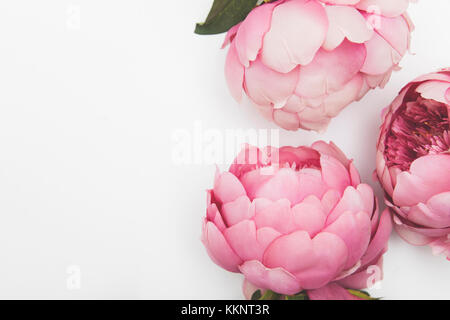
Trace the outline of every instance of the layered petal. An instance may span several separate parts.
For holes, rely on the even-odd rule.
[[[324,44],[323,45],[324,49],[330,51],[335,49],[342,43],[345,38],[354,43],[363,43],[369,40],[373,34],[373,30],[367,23],[364,17],[355,7],[349,6],[326,6],[325,8],[329,23],[328,33]]]
[[[273,11],[272,21],[270,30],[265,34],[261,56],[263,63],[269,67],[279,72],[286,73],[291,71],[298,65],[306,65],[311,62],[325,39],[328,26],[328,21],[325,10],[320,4],[315,1],[295,0],[297,1],[288,1],[276,7]],[[303,31],[308,29],[308,34]]]
[[[236,36],[236,47],[240,62],[246,67],[249,67],[249,62],[255,60],[262,46],[263,38],[265,34],[270,28],[273,9],[280,3],[278,2],[274,2],[259,6],[250,12],[246,18],[242,23]]]
[[[288,0],[262,4],[251,11],[244,21],[230,30],[226,37],[224,44],[232,43],[227,59],[226,76],[231,91],[236,100],[241,101],[242,89],[263,116],[284,129],[293,131],[299,129],[323,131],[334,117],[344,108],[354,101],[358,101],[371,89],[385,86],[393,71],[397,70],[399,62],[409,49],[410,35],[413,30],[413,25],[406,12],[409,0]],[[450,89],[439,92],[439,101],[449,101]]]
[[[370,13],[375,13],[383,15],[389,17],[395,17],[403,14],[407,9],[409,4],[409,0],[394,0],[396,1],[388,0],[362,0],[356,5],[358,9],[364,10]]]
[[[234,272],[238,272],[238,267],[242,262],[241,258],[233,251],[223,235],[212,222],[204,222],[203,232],[202,237],[202,241],[206,248],[209,255],[214,262],[223,268],[229,271]]]
[[[339,90],[352,79],[356,76],[364,64],[366,54],[366,50],[364,45],[353,43],[349,41],[345,41],[338,47],[331,51],[320,49],[315,56],[313,61],[309,64],[300,68],[299,73],[299,80],[296,89],[296,94],[302,96],[313,98],[322,96],[329,93],[335,92]]]
[[[240,272],[244,275],[246,279],[257,287],[264,289],[268,289],[281,294],[293,295],[301,291],[302,289],[300,285],[293,275],[281,268],[273,268],[273,269],[265,267],[260,261],[253,260],[244,262],[239,268]]]

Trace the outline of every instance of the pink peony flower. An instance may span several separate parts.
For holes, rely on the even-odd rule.
[[[336,298],[343,296],[341,288],[363,289],[367,287],[373,272],[368,270],[369,265],[378,270],[381,280],[382,256],[386,249],[392,226],[391,218],[387,210],[379,217],[377,204],[371,187],[360,182],[359,174],[351,161],[332,143],[316,142],[310,147],[283,147],[279,149],[269,147],[264,150],[249,146],[245,147],[227,172],[217,173],[213,189],[208,191],[207,204],[207,214],[203,226],[202,240],[212,260],[227,271],[243,273],[247,282],[244,287],[247,296],[251,287],[271,290],[279,294],[292,295],[308,289],[314,298],[330,297],[334,291]]]
[[[377,149],[377,176],[385,191],[387,203],[394,215],[395,229],[404,239],[414,245],[430,245],[435,253],[445,253],[450,261],[450,125],[449,121],[450,99],[450,68],[436,73],[432,73],[418,78],[406,86],[384,113]]]
[[[406,13],[409,0],[280,0],[257,6],[244,21],[229,30],[223,47],[230,44],[225,70],[226,78],[231,92],[236,101],[241,101],[243,90],[251,101],[266,117],[285,129],[292,130],[303,129],[319,131],[325,129],[332,118],[353,101],[361,99],[370,89],[384,86],[409,48],[410,36],[413,27]]]

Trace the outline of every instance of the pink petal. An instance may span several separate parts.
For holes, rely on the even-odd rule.
[[[321,163],[323,180],[329,187],[338,191],[342,193],[344,192],[345,188],[351,184],[349,174],[347,170],[342,163],[335,159],[326,155],[323,155],[320,160]]]
[[[261,260],[264,252],[268,245],[282,234],[271,228],[264,228],[256,230],[255,222],[249,220],[245,220],[225,230],[224,233],[225,238],[235,253],[244,261],[251,260]]]
[[[264,166],[269,163],[269,159],[265,152],[254,146],[247,144],[246,143],[240,152],[239,152],[238,156],[234,159],[233,164],[229,167],[229,172],[236,176],[237,178],[241,178],[243,174],[253,170],[259,166]]]
[[[264,64],[277,71],[286,73],[294,69],[298,64],[305,65],[311,62],[318,49],[320,48],[326,36],[328,25],[328,20],[324,8],[315,1],[308,1],[301,0],[297,1],[289,1],[279,5],[273,10],[272,24],[270,29],[265,35],[262,53],[262,59]],[[304,30],[308,30],[307,34]]]
[[[327,143],[323,141],[315,141],[317,142],[313,143],[311,147],[315,150],[319,151],[322,154],[327,155],[334,158],[338,160],[346,167],[349,165],[350,161],[342,151],[333,142]]]
[[[212,222],[208,222],[204,221],[202,237],[202,241],[206,248],[209,255],[214,262],[223,268],[231,272],[239,272],[238,266],[243,262],[234,252],[228,244],[225,239],[223,235]]]
[[[300,112],[306,108],[307,106],[303,103],[301,98],[299,96],[295,95],[291,95],[291,96],[286,103],[282,110],[292,113],[296,113]]]
[[[247,196],[241,196],[234,201],[225,203],[222,207],[221,211],[224,218],[228,226],[232,226],[244,220],[249,219],[253,217],[254,213],[250,206],[251,202]]]
[[[422,97],[426,99],[430,99],[446,104],[448,103],[446,96],[447,91],[450,89],[450,82],[434,81],[428,81],[419,85],[416,89],[416,90],[419,94],[420,92]]]
[[[352,160],[349,165],[349,170],[351,181],[352,186],[356,186],[360,184],[361,183],[361,179],[358,171],[353,162]]]
[[[315,204],[311,203],[311,201],[303,202],[292,207],[293,222],[295,225],[297,230],[302,230],[307,231],[310,237],[313,238],[324,226],[326,219],[326,214],[323,210],[321,203],[317,198],[313,197],[318,202]]]
[[[298,113],[300,120],[300,126],[307,130],[314,130],[320,132],[326,129],[331,119],[330,117],[326,115],[324,108],[305,108],[302,112]]]
[[[297,114],[295,113],[286,112],[286,111],[279,109],[281,110],[276,110],[273,112],[273,116],[274,122],[284,129],[294,131],[298,129],[299,129],[299,119]]]
[[[328,215],[335,207],[339,202],[341,198],[341,193],[336,190],[328,190],[322,198],[321,202],[325,212]]]
[[[380,147],[379,147],[376,154],[376,171],[378,179],[382,186],[384,190],[388,195],[392,197],[393,190],[393,186],[391,177],[387,167],[386,164],[383,153],[380,149]]]
[[[290,204],[288,200],[284,199],[273,202],[261,199],[255,199],[255,216],[254,218],[257,228],[270,227],[284,234],[291,232],[294,228],[292,220]]]
[[[352,186],[348,186],[345,190],[341,199],[330,214],[327,219],[327,225],[333,223],[340,216],[345,212],[349,211],[353,213],[364,212],[366,205],[362,196],[360,192]]]
[[[313,98],[317,97],[340,90],[351,80],[358,74],[364,63],[366,55],[366,50],[364,45],[352,43],[346,40],[338,47],[332,51],[327,51],[323,49],[319,50],[311,63],[305,66],[300,67],[298,84],[295,91],[297,95],[309,97]],[[359,85],[358,90],[359,93],[360,86]]]
[[[370,287],[374,285],[373,281],[377,282],[383,280],[383,272],[382,268],[383,264],[383,258],[381,254],[373,264],[366,268],[364,268],[360,271],[349,276],[343,279],[338,281],[340,285],[346,288],[357,289],[365,289]]]
[[[344,242],[337,236],[333,234],[325,232],[321,232],[312,240],[314,255],[310,259],[315,262],[313,266],[304,265],[302,268],[294,273],[296,277],[305,289],[314,289],[322,287],[332,280],[343,271],[344,266],[348,256],[348,251]]]
[[[282,168],[276,172],[274,176],[266,182],[259,187],[255,193],[255,198],[264,198],[275,201],[281,199],[288,199],[291,204],[295,204],[301,201],[299,190],[300,188],[299,180],[295,171],[289,168]]]
[[[240,181],[232,174],[228,172],[224,172],[219,175],[215,182],[214,189],[214,197],[222,203],[231,202],[242,196],[246,196],[246,192]]]
[[[370,13],[375,13],[380,14],[384,16],[391,17],[395,17],[400,15],[404,13],[407,9],[409,4],[409,0],[362,0],[357,4],[357,8],[363,10],[367,11]]]
[[[450,155],[444,154],[438,155],[429,155],[418,158],[411,164],[410,173],[405,171],[401,173],[397,176],[397,183],[393,195],[394,203],[398,206],[412,206],[421,202],[425,203],[430,198],[434,195],[444,192],[450,191],[450,180],[447,176],[442,174],[442,172],[450,172]]]
[[[222,232],[226,227],[225,223],[216,205],[217,204],[212,204],[207,207],[207,220],[213,222],[220,231]]]
[[[302,289],[300,285],[293,275],[281,268],[270,269],[265,267],[261,262],[254,260],[252,261],[247,261],[239,267],[240,271],[244,274],[245,278],[255,286],[264,289],[269,289],[280,294],[293,295],[299,293]]]
[[[431,212],[433,212],[433,219],[435,222],[440,221],[434,227],[440,228],[449,227],[450,225],[450,192],[445,192],[432,197],[427,203],[427,205]]]
[[[375,200],[373,190],[369,185],[365,184],[361,184],[357,186],[357,190],[358,190],[363,200],[364,204],[364,212],[366,212],[367,213],[369,217],[371,217],[374,210]]]
[[[328,189],[322,178],[321,172],[317,169],[307,168],[303,168],[298,172],[297,176],[299,181],[299,185],[297,201],[296,203],[300,202],[308,196],[313,195],[318,198],[322,198],[322,197]]]
[[[400,220],[396,220],[396,222],[394,225],[395,230],[400,237],[402,238],[411,245],[420,246],[426,245],[436,239],[428,236],[415,231],[413,228],[411,228],[405,224],[401,223]]]
[[[236,43],[236,47],[240,61],[245,67],[249,67],[249,61],[254,61],[256,58],[261,48],[264,35],[270,29],[271,20],[273,9],[280,3],[276,2],[259,6],[251,11],[241,25],[235,39]]]
[[[279,150],[279,164],[283,165],[287,163],[291,165],[294,163],[298,167],[311,166],[315,167],[319,165],[320,154],[315,150],[311,148],[305,147],[281,147]]]
[[[353,7],[347,6],[326,6],[325,9],[326,10],[329,22],[327,37],[323,46],[326,50],[330,51],[333,50],[340,45],[345,38],[355,43],[363,43],[371,38],[373,34],[373,30],[368,25],[361,13]]]
[[[406,219],[398,213],[402,211],[395,207],[391,208],[394,213],[393,219],[395,226],[401,226],[410,231],[427,237],[434,238],[438,238],[450,234],[450,227],[442,228],[429,228],[417,225]]]
[[[379,34],[375,33],[371,39],[365,43],[366,50],[367,54],[363,67],[361,69],[362,72],[372,75],[379,75],[383,74],[387,72],[396,64],[396,60],[393,56],[394,54],[394,50]]]
[[[435,228],[445,228],[450,226],[450,192],[445,192],[436,195],[430,198],[426,204],[420,203],[417,205],[410,208],[402,208],[404,211],[408,210],[407,215],[407,219],[415,223],[426,227]]]
[[[264,174],[264,173],[261,168],[256,170],[250,171],[244,174],[240,179],[241,182],[247,192],[248,195],[250,199],[253,199],[257,197],[257,193],[259,188],[275,176],[272,174]]]
[[[357,75],[344,85],[341,89],[326,96],[324,100],[324,105],[326,110],[326,114],[331,117],[335,117],[347,106],[358,99],[360,92],[364,82],[363,76],[361,74],[357,74]]]
[[[269,68],[262,63],[260,59],[258,59],[251,63],[249,68],[245,70],[245,83],[246,91],[249,96],[256,104],[265,105],[274,105],[280,107],[285,105],[289,97],[293,94],[298,78],[298,74],[297,69],[287,73],[280,73]]]
[[[379,225],[375,235],[371,241],[364,256],[362,258],[362,263],[361,261],[362,267],[366,265],[376,258],[378,255],[382,254],[382,251],[386,248],[390,235],[392,231],[392,222],[390,213],[388,209],[385,209],[381,215]]]
[[[371,223],[368,214],[364,212],[355,213],[345,212],[337,220],[323,230],[326,232],[332,233],[336,235],[344,241],[348,249],[348,258],[346,263],[344,269],[352,268],[361,258],[365,252],[369,244],[371,233]]]
[[[277,238],[266,250],[263,260],[264,265],[270,268],[275,268],[280,267],[292,273],[297,272],[316,265],[317,263],[314,253],[313,243],[312,243],[311,239],[306,231],[297,231],[290,234]]]
[[[376,16],[375,19],[379,19],[378,23],[374,27],[378,34],[385,40],[402,56],[406,53],[409,47],[410,39],[410,30],[407,22],[403,16],[399,16],[394,18],[388,18],[380,16]]]
[[[236,25],[229,29],[227,33],[223,43],[221,47],[223,49],[232,42],[236,35],[241,24],[241,23],[236,24]]]

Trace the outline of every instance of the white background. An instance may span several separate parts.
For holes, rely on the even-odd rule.
[[[194,23],[205,18],[213,0],[182,1],[108,0],[6,0],[0,2],[0,298],[81,298],[168,299],[172,298],[215,299],[241,298],[241,276],[224,271],[211,262],[200,241],[201,219],[205,211],[205,192],[212,184],[215,167],[209,163],[177,165],[171,158],[174,147],[173,133],[178,129],[194,133],[195,124],[201,124],[203,130],[216,129],[223,133],[228,129],[275,128],[248,105],[239,106],[228,93],[223,74],[225,51],[219,49],[223,36],[198,36],[193,33]],[[450,2],[446,0],[423,0],[410,6],[410,14],[415,23],[412,52],[402,62],[403,69],[395,74],[385,89],[372,91],[360,102],[350,106],[333,121],[325,134],[305,132],[281,132],[281,145],[309,144],[318,139],[333,140],[350,157],[354,158],[364,180],[374,186],[381,198],[380,188],[372,180],[379,113],[395,96],[402,86],[417,76],[450,65],[449,21]],[[450,264],[443,256],[433,256],[428,247],[412,247],[393,234],[385,261],[385,279],[380,290],[371,290],[374,295],[392,299],[450,299]],[[78,289],[66,285],[73,270],[81,272],[81,285]]]

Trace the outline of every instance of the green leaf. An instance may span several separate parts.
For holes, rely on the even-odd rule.
[[[299,293],[298,294],[289,296],[285,296],[285,300],[309,300],[309,298],[305,292],[303,291]]]
[[[259,300],[278,300],[280,299],[280,295],[270,290],[267,290],[264,294]]]
[[[262,297],[261,290],[258,290],[254,292],[251,297],[251,300],[258,300]]]
[[[382,298],[374,298],[370,296],[367,292],[359,290],[348,289],[348,292],[353,295],[362,299],[367,300],[379,300]]]
[[[235,25],[244,20],[250,11],[256,6],[258,0],[214,0],[212,7],[204,23],[200,23],[196,25],[195,33],[203,35],[210,34],[217,34],[225,32]]]

